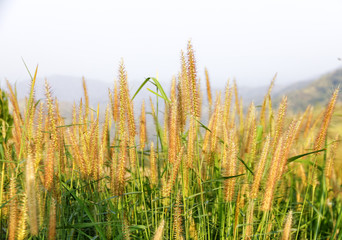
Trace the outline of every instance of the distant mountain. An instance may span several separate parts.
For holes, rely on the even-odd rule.
[[[242,103],[246,111],[252,102],[257,106],[262,104],[264,97],[268,91],[269,85],[258,86],[256,87],[239,86],[237,81],[238,88],[238,92],[239,98],[242,98]],[[278,96],[279,93],[283,91],[283,89],[288,86],[277,85],[277,81],[273,88],[271,93],[272,97],[274,96]],[[216,88],[211,91],[214,95],[214,99],[216,95],[219,91],[224,98],[225,89],[218,89]],[[203,97],[204,103],[204,107],[206,107],[207,103],[206,89],[202,89],[204,95]]]
[[[77,106],[82,98],[84,103],[84,93],[82,85],[82,77],[75,77],[63,75],[53,75],[46,78],[51,88],[52,96],[58,98],[61,114],[67,121],[71,121],[73,103],[75,102]],[[114,82],[107,82],[85,78],[86,82],[90,105],[94,109],[96,109],[97,105],[100,104],[100,116],[104,117],[104,112],[108,103],[110,103],[108,93],[108,89],[113,90],[114,86]],[[30,82],[28,79],[27,81],[16,82],[17,95],[21,106],[24,106],[24,99],[29,96],[30,86]],[[136,114],[140,114],[140,109],[143,99],[145,99],[147,110],[149,109],[148,97],[151,96],[155,101],[155,96],[144,88],[136,97],[134,100],[134,107]],[[35,86],[35,98],[43,100],[45,99],[45,79],[41,78],[37,78]],[[138,87],[142,83],[135,81],[129,81],[130,94],[132,97]],[[154,90],[153,86],[150,83],[145,86]]]
[[[82,97],[84,101],[84,93],[82,85],[82,77],[75,77],[64,75],[53,75],[46,78],[51,88],[52,96],[57,98],[60,102],[68,102],[72,104],[74,102],[78,103]],[[92,79],[85,78],[89,99],[90,105],[95,106],[98,104],[102,105],[106,105],[109,101],[108,96],[108,89],[113,90],[114,86],[114,82],[105,82],[100,80]],[[29,95],[30,87],[30,80],[18,82],[16,84],[18,99],[23,99]],[[36,83],[36,99],[45,99],[45,78],[37,78]],[[140,82],[128,80],[128,84],[130,89],[130,94],[133,95],[142,82],[143,80]],[[154,95],[144,89],[137,95],[135,102],[141,102],[143,95]],[[154,89],[151,84],[147,84],[146,86]]]
[[[276,104],[280,102],[282,96],[286,95],[288,98],[288,106],[290,110],[297,111],[304,111],[308,105],[317,106],[323,106],[327,104],[333,92],[337,87],[342,85],[342,68],[326,74],[322,76],[315,80],[302,82],[297,83],[289,86],[280,91],[275,95],[273,99]],[[340,93],[338,101],[342,101],[342,97]]]
[[[243,103],[246,107],[248,107],[252,101],[256,105],[261,105],[263,101],[264,97],[268,91],[269,85],[263,85],[265,86],[251,87],[238,87],[238,91],[240,96],[242,97]],[[273,88],[271,94],[272,96],[276,95],[284,89],[284,86],[280,85],[276,83]]]
[[[52,93],[53,97],[57,97],[58,101],[74,103],[75,102],[79,102],[82,97],[84,100],[84,95],[82,85],[82,77],[76,77],[61,75],[54,75],[46,78],[51,88]],[[98,104],[102,104],[107,101],[108,97],[108,88],[113,88],[114,83],[109,83],[92,79],[85,78],[89,97],[91,105]],[[30,81],[20,82],[16,84],[19,100],[29,95],[29,87]],[[38,78],[36,84],[36,98],[39,99],[45,98],[45,86],[44,88],[45,79]]]
[[[314,106],[319,105],[325,105],[328,101],[334,89],[342,83],[342,68],[317,78],[318,79],[299,82],[286,86],[280,86],[276,83],[272,91],[272,99],[274,107],[278,105],[284,95],[288,96],[288,105],[290,110],[297,111],[303,111],[310,104]],[[54,75],[46,78],[50,85],[53,97],[57,97],[60,103],[60,108],[63,115],[70,119],[72,109],[72,105],[75,101],[77,106],[81,98],[84,99],[84,95],[82,85],[82,78],[62,75]],[[86,82],[91,106],[95,108],[98,103],[102,112],[106,107],[109,102],[108,95],[108,89],[113,89],[114,82],[110,83],[86,78]],[[267,91],[268,85],[256,87],[238,87],[239,96],[243,98],[243,104],[247,107],[253,101],[255,105],[260,105]],[[148,98],[151,96],[155,102],[155,96],[145,88],[150,88],[154,90],[154,86],[147,84],[136,97],[134,101],[135,112],[140,114],[140,108],[143,98],[146,102],[147,111],[150,111],[149,102]],[[16,83],[19,100],[28,96],[29,92],[29,81]],[[36,88],[36,99],[45,99],[44,79],[37,79]],[[132,97],[141,83],[129,80],[130,92]],[[203,112],[204,116],[208,112],[207,99],[205,89],[203,89]],[[224,95],[224,89],[213,89],[212,92],[214,94],[220,91]],[[166,94],[169,94],[169,86],[163,85]],[[342,101],[342,93],[339,100]]]

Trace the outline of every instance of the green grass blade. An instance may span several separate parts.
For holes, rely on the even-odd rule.
[[[165,101],[167,99],[164,99],[165,98],[161,95],[148,88],[147,89],[147,90],[159,97],[163,98]]]
[[[342,219],[342,209],[340,209],[337,219],[336,224],[334,229],[333,234],[331,238],[332,239],[336,239],[334,238],[339,227],[340,223]],[[340,235],[341,237],[342,235],[342,234]],[[342,227],[341,225],[340,227]]]
[[[325,149],[320,149],[322,150],[318,150],[314,151],[299,155],[289,158],[288,157],[287,164],[296,160],[305,156],[320,152],[325,151],[327,150]]]
[[[139,87],[138,89],[133,96],[131,100],[133,100],[136,96],[147,83],[150,82],[158,88],[158,89],[161,93],[161,95],[158,94],[149,89],[148,90],[160,97],[164,99],[165,101],[170,102],[171,102],[167,96],[164,90],[161,85],[157,79],[152,77],[149,77],[144,80],[144,81]]]
[[[77,223],[70,225],[68,225],[64,227],[60,227],[60,229],[77,228],[86,228],[93,227],[97,225],[107,225],[113,223],[111,222],[93,222],[95,223],[91,222],[93,223]]]
[[[148,81],[149,83],[150,78],[146,78],[142,84],[140,86],[133,96],[131,100],[133,101],[133,100],[136,96],[141,90]]]
[[[201,126],[201,127],[210,132],[211,132],[211,130],[197,119],[195,117],[195,119]]]
[[[244,160],[239,157],[238,158],[240,162],[242,162],[246,169],[254,176],[254,174],[252,170],[248,167]]]
[[[69,188],[64,182],[61,182],[63,186],[73,197],[80,205],[83,210],[84,210],[98,232],[99,232],[101,239],[105,239],[105,235],[102,229],[99,224],[96,223],[98,222],[95,222],[94,218],[90,211],[81,199],[77,197],[77,195],[72,191]]]
[[[219,178],[214,179],[202,182],[202,184],[207,183],[215,182],[219,181],[223,181],[228,179],[235,178],[245,175],[246,174],[241,174],[237,175],[224,177],[223,176]]]
[[[26,69],[30,76],[31,80],[33,79],[32,75],[26,63],[23,58],[22,56],[22,60]]]
[[[165,99],[167,102],[171,102],[168,98],[164,90],[159,82],[156,78],[151,77],[150,79],[153,80],[154,83],[158,89],[161,93],[161,94]]]

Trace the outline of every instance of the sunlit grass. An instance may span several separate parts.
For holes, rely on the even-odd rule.
[[[13,126],[4,124],[2,130],[11,129],[11,138],[1,141],[1,174],[0,183],[1,239],[291,239],[338,239],[342,237],[341,163],[338,133],[341,133],[340,119],[341,109],[333,113],[338,90],[336,90],[326,108],[313,110],[309,108],[304,113],[288,114],[286,97],[277,109],[272,108],[270,93],[273,81],[261,107],[250,104],[249,110],[244,112],[236,84],[227,84],[226,89],[212,99],[208,71],[206,80],[209,99],[209,116],[201,115],[205,99],[200,90],[193,49],[189,41],[187,54],[182,54],[182,66],[178,78],[174,80],[170,92],[164,90],[157,78],[147,78],[135,94],[129,94],[127,76],[123,62],[119,68],[119,79],[114,90],[109,94],[109,104],[100,123],[99,107],[95,111],[90,108],[86,84],[83,85],[85,96],[83,100],[73,107],[72,123],[66,123],[60,114],[58,101],[53,97],[47,81],[45,102],[35,100],[34,95],[36,72],[32,79],[31,90],[23,112],[19,107],[14,91],[9,84],[8,96],[13,108]],[[143,108],[139,117],[133,111],[134,98],[145,87],[150,89],[152,100]],[[156,129],[148,129],[151,139],[146,139],[146,114],[151,114]],[[204,126],[203,119],[210,122]],[[332,116],[332,127],[328,128]],[[162,102],[165,108],[159,108]]]

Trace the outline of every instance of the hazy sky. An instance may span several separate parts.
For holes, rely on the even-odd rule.
[[[342,1],[287,0],[276,1],[258,0],[194,1],[178,0],[168,1],[156,0],[96,1],[74,0],[0,0],[0,80],[7,78],[11,81],[18,81],[28,77],[22,59],[23,57],[31,70],[39,63],[39,76],[46,77],[56,74],[61,74],[107,81],[112,81],[117,75],[120,58],[124,59],[130,81],[143,81],[144,77],[155,76],[157,71],[162,82],[170,80],[180,70],[180,49],[186,49],[187,41],[192,38],[198,65],[199,76],[203,78],[205,65],[208,69],[213,85],[222,86],[229,77],[236,77],[239,86],[252,86],[268,84],[273,75],[278,71],[278,85],[301,80],[306,80],[342,66],[342,62],[336,59],[342,56]]]

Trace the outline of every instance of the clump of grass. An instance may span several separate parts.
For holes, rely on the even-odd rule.
[[[30,94],[23,109],[19,107],[14,88],[8,83],[8,98],[12,106],[13,125],[1,128],[6,130],[11,129],[11,134],[6,133],[6,141],[1,140],[0,212],[0,239],[113,239],[255,239],[328,239],[338,239],[342,233],[342,212],[341,177],[338,170],[337,152],[339,137],[328,132],[331,119],[339,117],[333,115],[339,90],[335,90],[325,110],[317,117],[311,105],[304,113],[292,115],[286,111],[288,99],[284,97],[277,112],[272,105],[271,93],[275,80],[275,76],[262,103],[250,103],[245,113],[236,82],[226,84],[225,92],[212,95],[209,74],[205,68],[208,103],[203,102],[193,46],[190,41],[185,52],[181,52],[181,72],[173,79],[169,95],[165,93],[157,78],[147,78],[132,97],[129,92],[127,73],[123,61],[119,66],[118,77],[109,93],[109,104],[102,119],[99,108],[91,109],[86,82],[83,78],[84,99],[73,105],[71,123],[66,123],[61,115],[58,100],[53,97],[48,82],[45,83],[46,101],[36,101],[34,93],[37,68],[32,78]],[[151,85],[150,106],[141,105],[141,114],[137,126],[133,104],[134,98],[146,84]],[[148,119],[147,115],[151,115],[156,130],[146,128]],[[209,112],[208,116],[201,116],[205,112]]]

